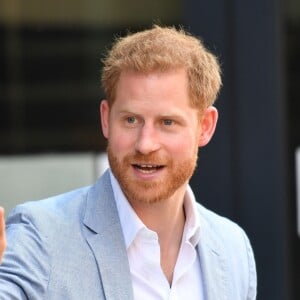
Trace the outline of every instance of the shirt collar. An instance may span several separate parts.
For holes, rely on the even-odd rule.
[[[188,241],[195,247],[198,243],[200,239],[200,219],[199,215],[197,211],[196,202],[194,194],[190,186],[188,184],[184,200],[184,206],[186,218],[186,221],[183,236],[183,240]]]
[[[117,180],[113,174],[110,169],[110,177],[113,191],[121,224],[125,241],[126,248],[128,249],[131,244],[135,238],[137,234],[141,229],[146,227],[137,215],[129,203],[121,189],[121,188]]]
[[[110,169],[110,176],[113,192],[117,207],[125,242],[127,250],[131,244],[134,240],[140,230],[147,228],[137,215],[129,203],[121,189],[119,184]],[[196,203],[195,197],[189,185],[184,198],[184,205],[186,220],[183,236],[183,241],[189,241],[195,247],[199,241],[200,237],[200,221],[199,216],[197,212]]]

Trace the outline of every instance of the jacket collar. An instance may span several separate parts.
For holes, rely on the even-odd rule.
[[[198,253],[200,260],[201,269],[203,281],[205,296],[205,300],[230,300],[228,294],[228,283],[226,283],[228,279],[226,275],[226,258],[223,253],[220,242],[216,236],[214,231],[209,224],[205,219],[201,217],[200,224],[201,224],[200,235],[200,241],[197,247]],[[200,216],[202,215],[199,211]]]
[[[133,295],[131,279],[126,249],[116,206],[114,199],[108,172],[106,172],[96,183],[90,190],[87,197],[84,219],[84,223],[88,230],[84,230],[86,239],[95,257],[98,267],[106,299],[112,300],[123,299],[133,299]]]

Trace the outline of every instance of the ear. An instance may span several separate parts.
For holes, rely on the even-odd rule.
[[[109,134],[109,111],[110,113],[109,106],[107,100],[102,100],[100,106],[100,111],[101,121],[102,131],[105,138],[108,138]]]
[[[200,129],[199,144],[198,142],[199,147],[202,147],[208,144],[212,137],[215,131],[218,118],[218,112],[216,108],[212,106],[211,106],[204,110],[202,114],[200,121]]]

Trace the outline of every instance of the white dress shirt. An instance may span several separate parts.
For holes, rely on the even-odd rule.
[[[174,271],[171,287],[160,265],[160,248],[157,233],[147,228],[137,215],[125,197],[117,181],[110,171],[113,191],[116,202],[127,250],[129,263],[132,279],[133,291],[135,300],[157,300],[161,299],[178,300],[187,299],[191,300],[195,299],[200,300],[204,300],[203,285],[201,274],[200,260],[197,252],[195,248],[200,239],[200,222],[195,205],[195,199],[192,190],[188,186],[184,201],[184,205],[186,220],[181,245]]]

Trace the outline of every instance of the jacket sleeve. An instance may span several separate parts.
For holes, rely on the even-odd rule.
[[[15,299],[27,299],[34,300],[43,299],[47,288],[50,266],[48,238],[40,233],[34,217],[21,206],[15,209],[9,216],[6,223],[7,247],[0,270],[0,300]]]

